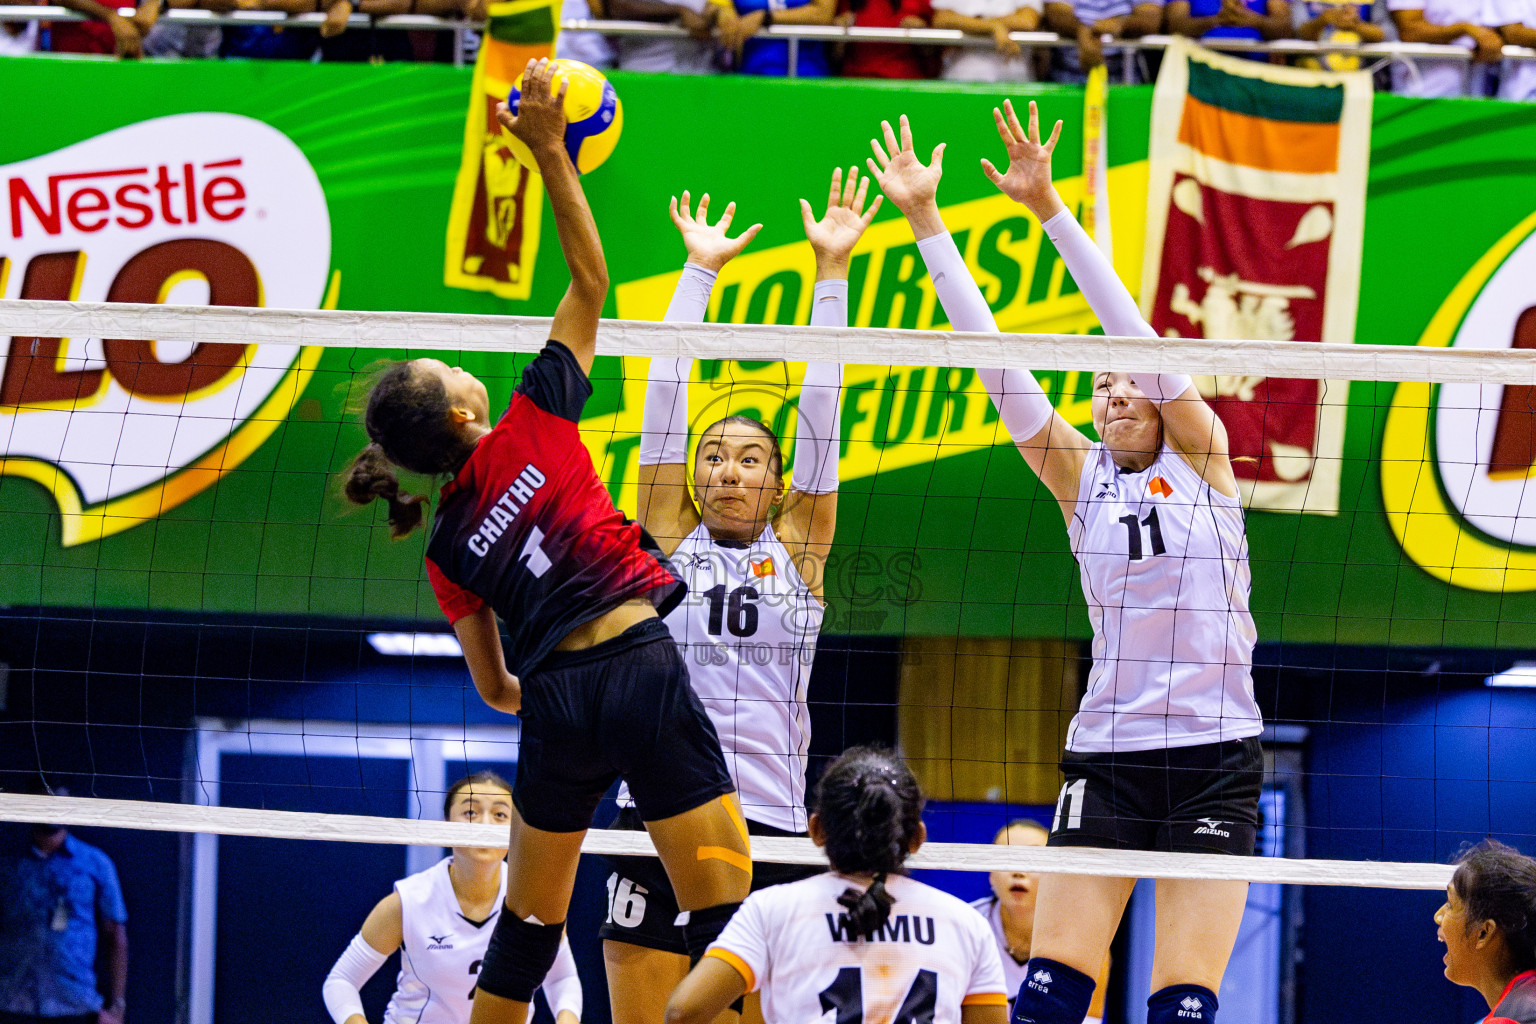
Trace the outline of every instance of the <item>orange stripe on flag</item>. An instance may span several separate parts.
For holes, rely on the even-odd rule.
[[[1206,155],[1230,163],[1271,171],[1310,174],[1332,173],[1338,170],[1339,129],[1337,124],[1296,122],[1253,117],[1206,104],[1188,95],[1185,100],[1178,136],[1180,142]]]

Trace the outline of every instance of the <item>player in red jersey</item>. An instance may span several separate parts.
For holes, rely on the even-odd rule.
[[[530,61],[518,116],[499,108],[500,122],[535,153],[572,280],[553,317],[550,341],[525,371],[505,414],[492,426],[487,390],[473,375],[428,358],[390,367],[370,393],[365,424],[372,442],[355,461],[345,488],[359,504],[384,497],[395,536],[405,536],[422,522],[422,498],[402,493],[392,467],[452,479],[443,487],[427,551],[428,576],[461,644],[476,688],[490,706],[521,716],[522,728],[510,840],[507,897],[479,975],[471,1024],[524,1024],[529,999],[555,959],[576,872],[581,842],[599,799],[617,777],[624,776],[689,920],[684,932],[690,951],[700,956],[748,892],[751,870],[748,837],[715,731],[692,689],[676,646],[657,613],[681,598],[682,583],[642,530],[616,512],[577,430],[609,280],[600,239],[564,143],[563,84],[552,94],[553,67]],[[507,626],[509,645],[502,646],[496,617]]]
[[[1483,1024],[1536,1024],[1536,861],[1497,841],[1486,840],[1463,854],[1447,891],[1446,902],[1435,914],[1439,940],[1446,945],[1445,976],[1454,983],[1478,989],[1491,1009]]]

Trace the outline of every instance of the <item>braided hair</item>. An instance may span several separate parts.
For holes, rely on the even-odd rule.
[[[369,394],[364,423],[372,442],[361,451],[345,473],[342,487],[347,500],[362,506],[382,497],[388,504],[388,518],[393,538],[404,538],[422,524],[426,497],[402,491],[394,467],[433,477],[456,471],[474,449],[455,432],[449,419],[450,405],[446,389],[438,378],[417,371],[409,361],[392,364],[379,378]]]
[[[922,827],[923,796],[917,781],[901,757],[893,751],[865,746],[850,748],[829,767],[816,788],[815,806],[825,838],[825,850],[832,867],[841,874],[873,874],[873,881],[867,889],[848,888],[837,900],[847,911],[847,918],[855,934],[867,935],[885,925],[895,900],[884,887],[886,876],[900,871]]]
[[[1468,849],[1459,857],[1451,885],[1466,909],[1466,919],[1469,930],[1491,919],[1503,935],[1511,958],[1511,967],[1516,974],[1536,967],[1536,860],[1496,840],[1488,839]]]

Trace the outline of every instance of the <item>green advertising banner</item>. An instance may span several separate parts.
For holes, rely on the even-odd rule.
[[[461,156],[469,72],[438,66],[342,66],[239,62],[132,64],[18,58],[1,60],[0,297],[548,315],[566,284],[551,220],[543,216],[529,297],[518,302],[443,284],[449,209]],[[422,570],[422,538],[392,543],[372,513],[341,502],[336,476],[365,441],[352,409],[373,364],[398,352],[18,338],[0,348],[0,601],[14,605],[437,620]],[[684,256],[665,209],[681,190],[739,202],[738,223],[764,222],[755,244],[720,275],[709,316],[717,321],[806,323],[813,262],[799,223],[798,198],[820,202],[831,167],[861,164],[880,119],[909,114],[920,150],[948,142],[940,205],[1003,330],[1088,332],[1097,326],[1038,224],[984,180],[978,158],[1001,156],[989,110],[1005,95],[993,86],[613,75],[625,108],[624,136],[610,161],[585,179],[614,280],[608,316],[660,318]],[[1522,517],[1523,482],[1536,456],[1527,399],[1511,387],[1499,422],[1476,423],[1477,394],[1409,385],[1348,384],[1337,506],[1325,513],[1250,512],[1255,613],[1263,641],[1530,646],[1536,636],[1536,519]],[[827,579],[829,630],[856,633],[1087,636],[1087,623],[1060,513],[1005,439],[971,368],[849,366],[845,375],[838,541]],[[1406,101],[1382,94],[1373,105],[1357,343],[1536,347],[1534,242],[1536,109],[1465,101]],[[907,225],[887,206],[853,258],[850,305],[858,325],[946,328]],[[1117,268],[1126,282],[1142,281],[1152,89],[1111,89],[1108,107],[1108,179]],[[632,509],[645,360],[599,359],[583,435],[619,506]],[[698,364],[690,411],[695,424],[742,410],[789,430],[801,367],[755,362]],[[1080,198],[1082,90],[1033,85],[1011,95],[1038,99],[1044,119],[1066,121],[1055,174],[1069,204]],[[1067,420],[1087,426],[1090,366],[1041,378]],[[463,356],[503,402],[528,357]]]

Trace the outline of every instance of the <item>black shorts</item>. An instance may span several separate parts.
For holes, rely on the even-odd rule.
[[[608,879],[608,912],[606,922],[599,928],[599,937],[688,956],[682,929],[674,923],[680,912],[671,884],[657,857],[603,857],[612,869]],[[752,891],[821,874],[825,867],[764,862],[753,862]],[[624,808],[611,828],[623,830],[638,830],[644,827],[636,808]],[[750,835],[783,837],[803,835],[747,820]]]
[[[714,728],[692,688],[675,643],[662,621],[653,617],[635,625],[618,636],[585,650],[549,654],[537,672],[522,682],[521,737],[513,800],[524,821],[538,830],[570,833],[588,828],[597,805],[617,777],[623,776],[645,820],[666,818],[689,811],[734,790]]]
[[[1255,853],[1263,763],[1261,742],[1255,737],[1229,742],[1159,750],[1112,753],[1065,753],[1060,766],[1065,779],[1047,845],[1054,846],[1250,855]]]

